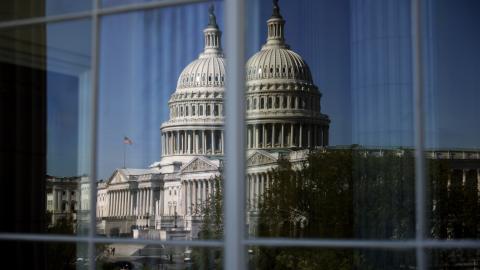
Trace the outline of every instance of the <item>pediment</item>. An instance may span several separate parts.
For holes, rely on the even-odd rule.
[[[277,162],[277,159],[273,156],[266,152],[262,151],[260,151],[253,153],[247,160],[246,165],[249,166],[256,166],[263,165],[272,164]]]
[[[119,184],[128,182],[128,180],[126,176],[118,170],[116,170],[109,179],[108,184]]]
[[[202,172],[209,171],[217,171],[219,167],[212,162],[207,159],[201,157],[197,157],[188,163],[182,168],[180,169],[180,173]]]

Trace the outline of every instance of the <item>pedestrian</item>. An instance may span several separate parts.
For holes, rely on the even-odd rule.
[[[115,256],[115,247],[113,247],[112,250],[112,256]]]

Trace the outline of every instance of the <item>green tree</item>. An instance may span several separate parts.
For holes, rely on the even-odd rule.
[[[218,240],[223,238],[223,178],[219,176],[214,179],[214,187],[215,192],[210,195],[201,207],[202,219],[202,223],[199,234],[199,239],[208,240]],[[192,248],[193,268],[196,269],[223,269],[223,255],[221,250],[210,248]]]
[[[296,169],[287,159],[280,159],[277,168],[271,171],[272,182],[261,200],[258,224],[258,237],[276,237],[335,238],[340,239],[353,237],[353,195],[352,150],[338,150],[312,153],[300,167]],[[254,267],[258,269],[351,269],[356,259],[352,250],[328,250],[297,248],[255,248]]]

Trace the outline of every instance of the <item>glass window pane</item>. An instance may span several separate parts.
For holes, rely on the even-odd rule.
[[[0,2],[0,21],[5,21],[22,19],[26,19],[34,17],[40,17],[57,15],[61,15],[89,10],[92,6],[92,0],[77,0],[73,1],[67,0],[5,0]]]
[[[5,262],[8,261],[8,268],[13,269],[88,269],[89,261],[87,257],[87,245],[83,243],[65,242],[41,242],[19,241],[1,241],[2,249],[2,258]]]
[[[415,254],[414,250],[390,250],[368,249],[337,249],[315,248],[306,248],[298,247],[294,248],[276,247],[249,247],[247,251],[248,257],[248,269],[331,269],[416,269]]]
[[[99,244],[97,247],[97,269],[222,269],[222,261],[223,253],[221,248],[192,247],[176,246],[154,245],[132,244]]]
[[[412,77],[411,72],[410,1],[371,1],[359,3],[355,1],[282,1],[252,1],[248,4],[247,38],[248,61],[246,65],[246,116],[247,160],[246,199],[248,232],[250,237],[290,237],[388,239],[404,239],[414,237],[414,173]],[[279,99],[278,105],[270,106],[275,99]]]
[[[430,198],[428,202],[430,213],[430,236],[434,238],[449,239],[458,239],[463,238],[476,239],[480,238],[480,123],[478,119],[480,112],[477,102],[480,98],[478,87],[480,79],[477,75],[480,64],[480,53],[477,49],[480,44],[479,31],[476,26],[480,21],[477,15],[480,10],[480,4],[474,1],[461,1],[457,2],[443,1],[427,1],[429,15],[425,21],[425,73],[426,143],[427,149],[426,156],[429,167],[429,188]]]
[[[437,249],[428,251],[429,257],[429,261],[430,265],[429,269],[477,269],[480,263],[480,251],[477,249]]]
[[[75,234],[84,233],[89,209],[89,168],[88,164],[91,139],[89,138],[91,105],[90,100],[90,32],[91,26],[88,20],[66,22],[7,29],[0,31],[1,47],[0,63],[2,72],[1,83],[1,99],[2,145],[1,156],[5,182],[2,197],[2,208],[6,222],[2,223],[0,231],[42,233],[46,232]]]
[[[221,227],[221,174],[223,151],[223,99],[225,71],[225,59],[222,52],[221,33],[223,4],[219,2],[210,7],[206,4],[195,4],[102,17],[101,24],[99,123],[98,138],[98,167],[99,179],[97,200],[98,234],[110,236],[124,236],[137,238],[174,239],[220,238],[222,234]],[[209,221],[219,224],[215,232],[206,232],[202,220],[207,221],[208,214],[213,218]]]

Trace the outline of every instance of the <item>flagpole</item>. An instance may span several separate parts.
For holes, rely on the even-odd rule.
[[[123,150],[123,168],[126,169],[126,145],[127,144],[123,143],[124,147],[123,148],[124,152]]]

